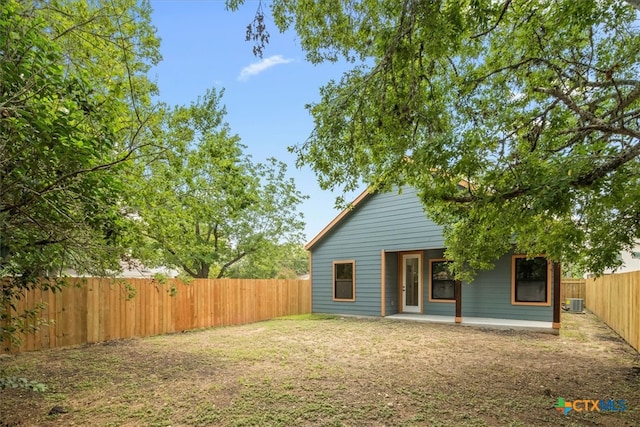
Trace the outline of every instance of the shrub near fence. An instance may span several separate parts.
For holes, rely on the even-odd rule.
[[[587,308],[602,320],[621,336],[624,340],[640,352],[640,271],[607,275],[594,279],[588,279],[586,284]]]
[[[53,324],[42,327],[34,334],[27,334],[17,351],[28,351],[135,337],[141,337],[208,327],[244,324],[286,315],[311,313],[311,284],[309,280],[197,279],[188,284],[172,279],[163,284],[149,279],[128,279],[124,282],[105,279],[91,278],[87,279],[70,279],[70,286],[56,292],[36,290],[28,293],[25,299],[18,302],[16,312],[33,308],[43,302],[46,306],[41,317]]]

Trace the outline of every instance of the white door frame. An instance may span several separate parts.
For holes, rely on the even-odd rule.
[[[402,312],[407,313],[422,313],[423,297],[423,257],[421,252],[410,252],[408,253],[401,253],[400,274],[400,287],[402,302]],[[418,266],[417,272],[413,272],[412,274],[417,274],[418,297],[417,305],[407,305],[407,296],[410,296],[407,291],[406,280],[407,264],[407,260],[413,260],[417,258]]]

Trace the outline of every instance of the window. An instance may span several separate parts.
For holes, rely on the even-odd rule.
[[[429,297],[429,301],[434,302],[455,302],[455,280],[453,275],[449,269],[450,261],[443,259],[431,259],[430,264]]]
[[[551,289],[549,281],[550,275],[550,265],[544,257],[537,257],[528,259],[523,255],[515,255],[512,259],[512,304],[519,305],[550,305],[551,301]]]
[[[333,299],[337,301],[355,301],[355,261],[333,261]]]

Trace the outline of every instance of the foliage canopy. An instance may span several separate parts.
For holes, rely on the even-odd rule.
[[[149,115],[148,98],[154,87],[144,76],[150,65],[159,59],[158,45],[149,22],[149,8],[134,1],[116,1],[98,5],[93,3],[70,1],[23,1],[1,0],[0,8],[0,275],[18,277],[26,284],[65,265],[81,271],[103,272],[110,268],[118,268],[118,240],[126,221],[120,210],[123,168],[144,144],[142,137]]]
[[[138,196],[130,203],[140,217],[139,226],[144,239],[136,244],[136,256],[150,263],[178,267],[192,278],[227,277],[233,265],[235,274],[240,272],[236,263],[249,258],[251,263],[262,263],[273,266],[281,252],[289,252],[285,243],[301,243],[304,223],[297,207],[305,197],[296,189],[293,179],[286,177],[286,165],[272,158],[265,164],[252,162],[250,157],[245,155],[238,136],[232,134],[224,120],[225,110],[220,104],[221,95],[213,89],[188,106],[178,106],[167,111],[160,127],[153,136],[166,150],[151,163],[139,165],[140,175],[130,193]]]
[[[476,269],[490,268],[496,258],[512,249],[531,255],[544,253],[554,260],[569,262],[593,273],[617,265],[619,253],[640,238],[640,99],[639,61],[640,53],[636,3],[607,0],[564,0],[314,1],[274,0],[270,9],[280,30],[295,29],[310,62],[346,60],[354,65],[339,81],[331,81],[321,88],[321,101],[308,107],[315,120],[315,129],[306,142],[292,148],[301,164],[311,165],[323,188],[352,190],[364,183],[373,190],[388,191],[408,184],[418,188],[427,213],[444,226],[448,254],[460,276],[470,278]],[[229,8],[237,8],[243,1],[228,1]],[[471,185],[458,186],[462,179]]]
[[[149,67],[159,60],[158,41],[150,24],[150,9],[147,1],[121,0],[94,2],[72,0],[24,1],[0,0],[0,278],[0,335],[15,340],[18,332],[38,327],[38,308],[9,316],[9,310],[30,288],[57,289],[63,284],[61,280],[40,280],[50,275],[57,277],[64,266],[102,276],[120,268],[118,261],[125,252],[124,238],[129,221],[122,209],[122,194],[127,167],[146,143],[144,138],[152,112],[149,101],[156,87],[145,77]]]
[[[0,0],[0,279],[0,336],[15,344],[19,333],[38,328],[42,324],[37,318],[42,305],[16,314],[16,303],[31,289],[54,289],[63,287],[66,269],[98,276],[112,276],[121,270],[121,262],[137,255],[144,259],[179,266],[194,277],[209,277],[212,267],[222,277],[237,260],[260,253],[276,253],[281,249],[274,243],[298,242],[303,224],[295,206],[304,198],[296,189],[283,164],[272,159],[267,164],[253,164],[222,120],[225,110],[218,105],[219,96],[212,90],[191,106],[169,109],[151,100],[158,90],[147,76],[149,69],[160,60],[159,41],[151,24],[151,9],[148,0]]]

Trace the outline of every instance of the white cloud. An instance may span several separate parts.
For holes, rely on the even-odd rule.
[[[262,59],[261,61],[253,63],[243,68],[238,76],[238,80],[242,81],[246,81],[250,77],[258,74],[270,68],[279,64],[284,64],[292,62],[294,60],[289,58],[285,58],[281,55],[275,55],[270,57]]]

